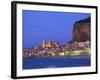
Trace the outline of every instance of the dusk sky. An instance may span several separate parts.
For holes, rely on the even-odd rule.
[[[90,16],[90,14],[86,13],[79,13],[63,12],[56,12],[40,11],[35,11],[27,10],[23,10],[23,14],[22,12],[23,18],[23,47],[26,48],[32,48],[34,46],[38,46],[42,45],[43,40],[50,41],[48,40],[57,41],[61,44],[64,44],[71,40],[72,39],[72,35],[73,25],[76,21],[83,19],[84,19]]]

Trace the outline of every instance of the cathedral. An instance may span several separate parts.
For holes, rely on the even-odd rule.
[[[57,41],[53,42],[55,41],[50,41],[46,42],[46,40],[43,40],[42,47],[43,48],[48,48],[55,47],[59,47],[60,46],[58,42]]]

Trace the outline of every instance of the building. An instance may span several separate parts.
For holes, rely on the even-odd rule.
[[[43,39],[42,48],[46,48],[46,41],[44,40]]]
[[[58,42],[54,41],[50,41],[46,42],[46,40],[43,40],[42,47],[43,48],[48,48],[55,47],[59,47],[60,46]]]

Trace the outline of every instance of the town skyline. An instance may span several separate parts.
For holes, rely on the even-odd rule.
[[[62,44],[59,43],[59,41],[55,41],[51,40],[47,41],[48,40],[43,40],[41,45],[29,48],[23,48],[23,58],[29,58],[42,57],[61,56],[88,56],[92,53],[90,53],[91,49],[91,33],[90,35],[91,29],[90,31],[91,27],[91,17],[89,17],[78,21],[74,23],[74,26],[72,32],[73,35],[71,40],[69,41],[71,42],[67,42],[66,40],[66,43],[62,45]]]

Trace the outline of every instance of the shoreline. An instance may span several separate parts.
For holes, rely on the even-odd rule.
[[[32,57],[22,58],[25,59],[32,59],[41,58],[39,59],[46,58],[56,58],[60,57],[69,58],[81,58],[90,57],[92,55],[90,54],[86,55],[79,55],[75,56],[77,55],[71,56],[67,55],[69,56],[51,56],[39,57]]]

